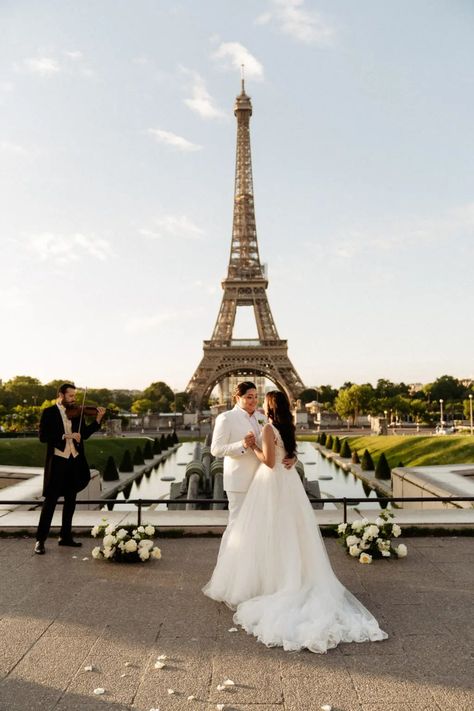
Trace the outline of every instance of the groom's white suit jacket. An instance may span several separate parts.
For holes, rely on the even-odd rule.
[[[224,457],[223,478],[224,491],[243,492],[247,491],[260,462],[250,448],[244,449],[242,442],[247,433],[253,430],[257,435],[260,429],[255,418],[253,426],[247,413],[236,404],[233,409],[220,414],[216,419],[211,446],[211,454],[216,457]]]

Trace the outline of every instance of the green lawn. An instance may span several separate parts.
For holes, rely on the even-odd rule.
[[[142,437],[126,437],[113,438],[91,437],[86,444],[86,454],[90,467],[97,469],[102,472],[108,457],[112,454],[118,467],[125,449],[129,449],[132,456],[138,444],[143,449],[146,439]],[[33,466],[43,466],[47,447],[37,439],[29,438],[23,439],[0,439],[0,465]]]
[[[364,450],[368,449],[373,458],[377,460],[381,453],[384,452],[391,468],[395,467],[401,462],[407,466],[454,464],[474,463],[474,437],[450,435],[444,436],[390,436],[371,436],[349,437],[349,442],[352,450],[356,449],[361,457]]]

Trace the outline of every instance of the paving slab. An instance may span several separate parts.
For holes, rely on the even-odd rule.
[[[19,536],[0,540],[0,711],[198,711],[214,711],[222,703],[226,711],[319,711],[324,703],[336,711],[474,711],[474,691],[472,686],[474,597],[470,574],[474,542],[470,537],[404,538],[410,552],[406,560],[378,561],[366,567],[349,557],[335,539],[324,539],[331,561],[340,579],[374,613],[391,637],[379,643],[341,645],[323,655],[307,652],[289,653],[262,645],[242,630],[233,633],[232,610],[205,597],[200,590],[211,574],[220,545],[219,537],[161,538],[162,560],[129,565],[91,559],[91,551],[97,541],[83,536],[81,550],[59,548],[55,539],[48,540],[46,556],[33,555],[33,539]],[[154,668],[159,655],[166,655],[164,668]],[[216,688],[228,678],[235,683],[226,690]],[[98,687],[106,690],[102,696],[93,694]]]

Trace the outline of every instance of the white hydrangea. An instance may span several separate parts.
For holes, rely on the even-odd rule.
[[[155,533],[155,527],[151,525],[147,525],[144,530],[145,534],[149,536],[153,536]]]
[[[360,554],[360,550],[358,546],[357,545],[353,545],[349,548],[349,552],[352,557],[356,557]]]
[[[407,556],[407,546],[404,544],[399,544],[397,548],[395,549],[396,553],[399,558],[402,558]]]
[[[125,543],[125,551],[131,553],[136,551],[138,547],[137,543],[135,540],[131,539]]]
[[[96,525],[92,528],[91,533],[91,534],[93,537],[97,537],[99,535],[100,531],[100,527],[97,525]]]
[[[92,551],[92,557],[95,559],[99,559],[102,557],[102,553],[100,547],[98,546],[96,547],[94,547]]]
[[[112,558],[115,552],[115,547],[104,547],[104,549],[103,554],[105,558]]]
[[[108,535],[110,535],[114,533],[115,531],[115,527],[113,524],[109,524],[106,528],[105,530],[105,534]]]
[[[139,545],[138,543],[140,549],[146,549],[150,550],[153,546],[153,541],[148,539],[142,539],[144,540],[140,540]]]
[[[398,537],[400,536],[402,531],[401,530],[400,526],[397,524],[393,524],[392,527],[392,534],[394,537]]]
[[[337,530],[339,534],[345,533],[348,523],[342,523],[340,525],[339,523]]]
[[[359,558],[359,562],[363,564],[368,564],[372,563],[372,556],[367,553],[363,552],[360,556]]]
[[[103,543],[104,547],[111,547],[116,543],[116,539],[114,535],[109,534],[104,536]]]
[[[347,547],[350,547],[359,544],[361,539],[358,537],[354,535],[349,535],[346,539],[346,543]]]
[[[146,548],[140,548],[139,551],[139,556],[142,561],[145,561],[149,559],[150,557],[150,553],[148,549]]]
[[[156,547],[155,547],[151,550],[151,554],[152,558],[159,559],[161,559],[161,552],[160,548]]]
[[[128,534],[127,530],[123,528],[119,530],[118,530],[116,534],[116,538],[120,540],[124,539]]]

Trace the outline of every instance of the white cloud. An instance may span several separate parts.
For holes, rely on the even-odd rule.
[[[225,69],[238,69],[239,71],[243,64],[245,68],[245,76],[257,80],[263,80],[264,76],[264,72],[263,65],[250,53],[248,49],[238,42],[222,42],[211,57],[216,60],[221,60],[221,66]]]
[[[26,157],[30,155],[30,151],[23,146],[9,141],[0,141],[0,153]]]
[[[199,238],[204,234],[204,230],[199,227],[184,215],[164,215],[154,219],[152,229],[145,228],[140,230],[140,235],[153,239],[161,239],[167,237],[174,237],[194,240]]]
[[[30,235],[26,243],[27,249],[43,261],[50,261],[57,265],[64,265],[79,261],[85,257],[92,257],[103,261],[108,257],[112,255],[112,250],[109,242],[103,239],[81,233],[77,233],[66,235],[47,232]]]
[[[83,55],[82,52],[78,51],[67,51],[63,53],[70,59],[74,61],[78,61],[83,59]]]
[[[171,132],[160,129],[148,129],[148,133],[158,142],[172,147],[183,152],[191,152],[199,150],[203,147],[201,145],[195,144],[180,136]]]
[[[24,60],[23,65],[28,72],[42,76],[51,76],[61,72],[61,68],[59,62],[55,59],[51,57],[39,57],[35,58],[28,58]]]
[[[197,311],[182,309],[184,310],[166,311],[161,313],[150,315],[132,315],[125,322],[125,330],[130,333],[146,332],[155,329],[163,324],[171,322],[182,322],[196,316]]]
[[[330,45],[333,40],[335,32],[333,28],[323,20],[320,14],[312,10],[307,10],[304,6],[304,0],[272,0],[273,9],[257,17],[256,23],[261,25],[271,23],[273,20],[283,33],[287,34],[297,41],[308,44],[315,44],[321,46]]]
[[[185,104],[193,111],[198,114],[203,118],[207,119],[220,118],[225,116],[225,112],[216,106],[214,101],[209,93],[202,77],[197,72],[188,70],[183,68],[182,71],[190,75],[192,82],[191,92],[193,97],[184,100]]]

